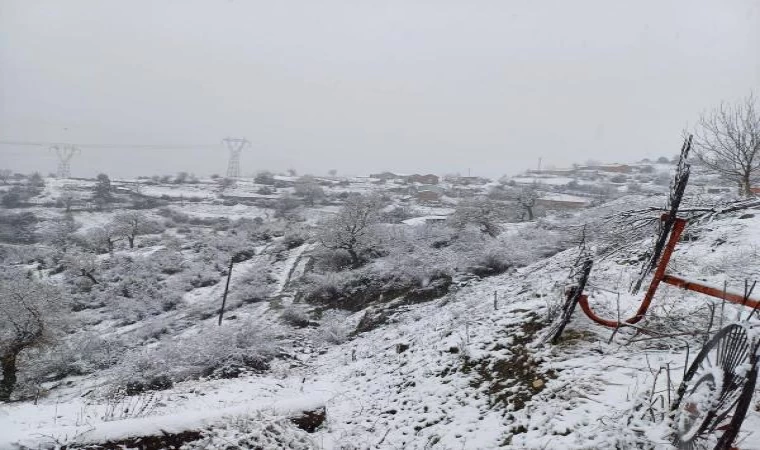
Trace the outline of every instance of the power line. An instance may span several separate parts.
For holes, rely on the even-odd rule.
[[[85,144],[71,144],[59,142],[27,141],[0,140],[0,145],[16,146],[50,147],[58,145],[75,145],[79,148],[123,149],[127,148],[134,149],[189,149],[210,148],[217,149],[221,146],[218,144],[165,144],[113,144],[107,143]]]

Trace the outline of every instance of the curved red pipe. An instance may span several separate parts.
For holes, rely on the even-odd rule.
[[[601,325],[612,328],[616,328],[623,324],[635,324],[643,319],[650,306],[659,285],[666,276],[666,270],[674,250],[687,223],[685,219],[676,218],[669,239],[646,294],[635,315],[623,321],[606,319],[601,317],[594,313],[589,304],[587,295],[581,295],[578,302],[585,314],[593,321]]]

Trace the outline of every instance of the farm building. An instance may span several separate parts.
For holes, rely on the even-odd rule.
[[[429,185],[437,185],[439,182],[439,177],[435,175],[431,174],[422,175],[418,174],[414,174],[406,177],[406,181],[412,183],[417,183]]]
[[[577,196],[566,194],[554,194],[550,193],[544,195],[536,201],[537,206],[541,206],[548,209],[577,209],[584,208],[590,205],[590,200],[584,197]]]

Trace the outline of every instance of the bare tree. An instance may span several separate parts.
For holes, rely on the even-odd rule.
[[[479,227],[480,231],[492,237],[498,236],[501,231],[499,223],[506,219],[506,212],[503,204],[485,197],[478,197],[460,201],[454,212],[449,218],[449,225],[456,229],[462,229],[469,224]]]
[[[697,156],[706,167],[728,180],[737,184],[741,195],[752,196],[751,185],[754,178],[760,175],[760,114],[755,96],[751,94],[746,98],[734,105],[723,103],[717,108],[701,116],[697,125],[694,142]]]
[[[351,195],[337,214],[333,217],[321,224],[317,236],[320,243],[326,248],[333,250],[344,250],[349,254],[353,267],[359,267],[362,261],[360,253],[371,248],[375,245],[375,233],[374,226],[378,223],[382,204],[381,199],[374,195]]]
[[[160,231],[159,224],[147,218],[144,214],[133,211],[128,211],[116,215],[113,220],[112,225],[118,233],[125,237],[128,241],[130,249],[134,248],[136,237],[141,235]]]
[[[0,279],[0,362],[3,378],[0,382],[0,401],[9,401],[16,385],[18,368],[17,364],[18,356],[25,350],[46,344],[51,336],[58,321],[59,312],[63,303],[61,294],[51,286],[24,278],[21,274],[4,274]]]
[[[112,223],[108,223],[102,226],[91,228],[87,233],[87,239],[90,245],[97,251],[107,251],[113,254],[115,243],[122,240],[121,230]]]
[[[70,276],[82,280],[86,279],[85,283],[90,285],[84,285],[87,290],[92,285],[101,284],[95,276],[96,272],[99,268],[97,259],[94,254],[84,251],[75,247],[68,250],[61,261],[66,268]]]
[[[528,220],[531,221],[534,219],[534,209],[536,204],[539,197],[538,193],[533,186],[529,186],[522,188],[518,195],[517,200],[520,205],[523,209]]]

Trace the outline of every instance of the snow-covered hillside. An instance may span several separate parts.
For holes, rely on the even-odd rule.
[[[36,394],[0,406],[0,448],[79,448],[107,442],[139,445],[139,436],[184,444],[183,448],[446,449],[538,449],[669,448],[668,402],[683,375],[688,348],[692,356],[703,342],[712,318],[707,305],[721,303],[697,294],[662,286],[646,319],[637,326],[613,331],[594,324],[578,309],[558,345],[544,344],[546,330],[564,296],[568,275],[579,254],[573,243],[586,219],[610,227],[600,217],[636,206],[661,206],[663,196],[638,196],[580,213],[551,215],[538,222],[505,224],[498,238],[445,231],[447,224],[427,223],[425,218],[447,219],[416,205],[419,220],[384,224],[383,231],[392,238],[366,267],[335,273],[320,268],[324,250],[320,240],[311,238],[312,225],[339,213],[341,202],[304,209],[301,222],[267,223],[275,209],[264,203],[225,205],[212,200],[170,205],[149,211],[151,220],[166,218],[165,230],[140,236],[135,250],[120,243],[112,253],[102,252],[93,262],[98,283],[78,292],[77,329],[62,339],[97,339],[101,342],[122,342],[112,363],[42,381]],[[740,290],[743,281],[760,278],[760,207],[721,215],[692,225],[670,265],[677,274]],[[615,253],[599,252],[587,291],[596,311],[609,317],[628,317],[637,309],[641,296],[631,296],[627,289],[652,241],[638,238]],[[203,363],[243,336],[267,363],[257,370],[202,372]],[[422,280],[409,291],[407,278],[391,279],[406,291],[396,297],[370,296],[360,284],[413,268]],[[760,432],[760,405],[756,397],[740,437],[742,449],[760,448],[753,436]],[[217,326],[217,313],[224,289],[227,259],[241,250],[248,252],[234,267],[224,322]],[[126,295],[105,285],[131,290],[137,281],[126,282],[130,274],[149,274],[155,296]],[[485,273],[468,252],[494,252],[509,258],[500,270]],[[84,223],[80,233],[108,224],[115,212],[83,211],[74,217]],[[144,374],[164,375],[177,381],[157,389],[123,390]],[[39,275],[73,289],[76,275],[45,264]],[[748,311],[727,304],[719,322],[726,324],[747,316]],[[329,289],[352,288],[348,297],[321,297]],[[454,279],[445,291],[429,294],[438,281]],[[155,299],[163,305],[145,309],[137,302]],[[403,198],[382,190],[398,208]],[[351,306],[334,308],[338,298]],[[180,294],[166,306],[169,293]],[[239,220],[264,219],[258,225]],[[91,270],[81,261],[76,270]],[[69,348],[64,358],[77,354]]]

